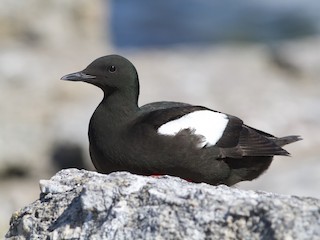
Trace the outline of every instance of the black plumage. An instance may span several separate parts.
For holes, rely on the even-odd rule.
[[[282,138],[278,138],[272,135],[245,125],[240,118],[209,109],[205,107],[176,102],[157,102],[138,107],[139,84],[138,75],[133,64],[123,57],[116,55],[111,55],[97,59],[82,71],[64,76],[62,80],[83,81],[92,84],[102,89],[104,93],[104,97],[91,118],[89,128],[90,155],[93,163],[98,172],[105,173],[116,171],[128,171],[132,173],[145,175],[164,174],[176,176],[196,182],[205,182],[211,184],[224,184],[231,185],[241,181],[254,179],[263,173],[271,163],[273,156],[278,155],[290,155],[281,146],[300,140],[300,136],[290,136]],[[205,132],[199,134],[197,127],[193,127],[192,123],[199,128],[205,127],[196,123],[198,113],[218,120],[212,121],[212,125],[216,127],[217,133]],[[162,126],[170,127],[172,122],[175,129],[180,123],[187,124],[191,123],[190,127],[183,127],[174,133],[167,133],[162,130]]]

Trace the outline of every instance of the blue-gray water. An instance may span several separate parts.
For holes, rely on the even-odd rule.
[[[228,0],[221,1],[217,0],[178,0],[164,1],[156,0],[152,1],[148,0],[113,0],[111,3],[111,31],[113,38],[113,43],[118,47],[141,47],[164,46],[183,43],[196,44],[210,44],[225,41],[273,42],[278,40],[295,38],[307,36],[319,33],[320,25],[320,2],[315,0],[299,1],[285,1],[279,2],[275,1],[263,2],[259,2],[251,0],[236,1]]]

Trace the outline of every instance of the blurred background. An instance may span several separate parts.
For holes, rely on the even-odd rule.
[[[240,117],[246,124],[279,136],[300,134],[305,140],[285,147],[293,157],[276,157],[266,174],[255,181],[237,184],[237,188],[268,191],[277,193],[320,198],[320,23],[320,2],[315,0],[299,1],[295,0],[259,2],[251,0],[236,1],[188,0],[159,1],[137,0],[90,1],[80,0],[32,0],[28,1],[12,0],[1,0],[0,5],[0,211],[0,236],[7,232],[11,213],[39,198],[39,179],[48,179],[62,168],[74,167],[94,170],[88,155],[87,129],[90,117],[103,96],[100,90],[88,84],[60,81],[62,75],[81,70],[97,57],[114,53],[121,54],[133,62],[139,73],[141,89],[139,104],[163,100],[181,101],[205,106]]]

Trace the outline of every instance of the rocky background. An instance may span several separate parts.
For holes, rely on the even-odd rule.
[[[10,229],[6,235],[7,239],[106,239],[163,239],[167,240],[194,239],[255,239],[298,239],[315,240],[320,238],[319,218],[320,199],[281,195],[259,191],[248,191],[231,188],[223,185],[213,186],[206,184],[193,184],[179,178],[168,176],[162,176],[158,178],[134,175],[126,172],[117,172],[106,175],[84,170],[68,169],[59,172],[49,180],[41,180],[40,185],[41,192],[40,199],[13,214],[10,224]]]
[[[305,140],[285,147],[293,157],[277,157],[266,174],[257,180],[247,183],[241,183],[236,186],[243,189],[256,189],[291,195],[320,197],[320,149],[320,37],[316,35],[298,39],[279,42],[272,45],[239,43],[199,46],[180,45],[175,47],[139,49],[116,49],[110,40],[113,32],[109,31],[108,18],[111,13],[108,1],[63,0],[33,1],[3,0],[0,4],[0,182],[0,237],[8,230],[10,217],[13,212],[39,198],[39,179],[48,179],[61,168],[70,167],[84,168],[94,170],[88,155],[87,127],[91,115],[103,95],[100,90],[86,84],[59,81],[62,75],[82,69],[99,56],[115,53],[124,55],[134,63],[139,72],[141,89],[140,104],[161,100],[182,101],[202,105],[241,117],[247,124],[279,136],[294,134],[300,134]]]

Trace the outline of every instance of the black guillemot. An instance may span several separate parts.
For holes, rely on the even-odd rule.
[[[124,57],[117,55],[109,55],[97,59],[82,71],[66,75],[61,80],[82,81],[95,85],[103,90],[104,96],[91,118],[88,131],[90,156],[97,171],[101,173],[108,173],[116,171],[128,171],[135,174],[148,175],[172,175],[195,182],[204,182],[214,185],[221,184],[232,185],[239,182],[256,178],[264,172],[272,162],[273,156],[278,155],[288,156],[290,154],[281,146],[300,140],[300,136],[288,136],[280,138],[248,126],[244,124],[242,120],[234,116],[213,110],[205,107],[176,102],[157,102],[148,104],[141,107],[138,106],[139,86],[138,74],[133,64]]]

